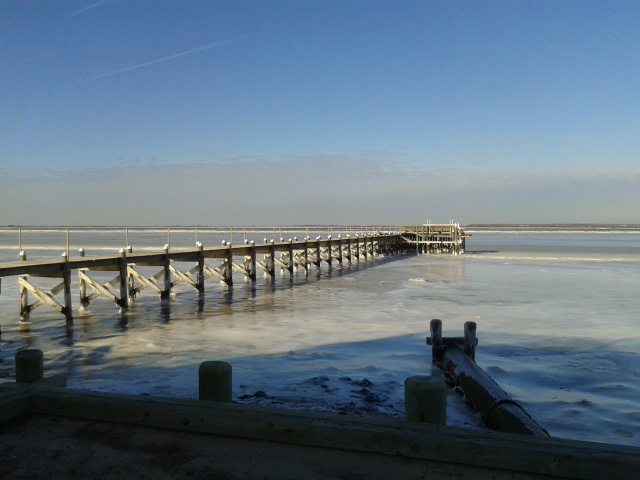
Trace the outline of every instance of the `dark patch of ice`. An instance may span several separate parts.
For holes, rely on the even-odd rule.
[[[313,377],[308,379],[304,382],[309,383],[310,383],[314,385],[321,385],[321,386],[330,380],[328,377],[324,376],[316,376],[318,377]]]

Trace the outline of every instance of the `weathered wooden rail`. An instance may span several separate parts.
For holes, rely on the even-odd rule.
[[[499,433],[452,427],[397,418],[362,418],[319,412],[297,411],[232,403],[229,397],[225,400],[213,400],[201,394],[199,399],[182,399],[96,392],[67,389],[65,376],[43,377],[42,351],[26,350],[16,354],[16,363],[25,362],[23,369],[16,368],[16,382],[0,383],[0,424],[31,414],[52,415],[103,422],[115,422],[148,427],[240,437],[298,445],[325,447],[327,457],[335,449],[390,455],[388,461],[399,456],[437,463],[446,468],[446,478],[553,479],[602,479],[623,480],[640,478],[640,448],[506,433]],[[212,381],[210,376],[200,376],[200,381]]]

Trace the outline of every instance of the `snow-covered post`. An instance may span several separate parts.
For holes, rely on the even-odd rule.
[[[442,425],[446,425],[446,387],[444,381],[441,376],[431,375],[419,375],[410,377],[405,380],[405,416],[408,421],[412,421]]]

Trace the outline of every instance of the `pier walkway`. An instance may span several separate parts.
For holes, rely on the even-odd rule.
[[[18,262],[0,263],[0,278],[17,276],[20,290],[20,319],[26,320],[34,309],[45,304],[62,313],[68,321],[72,321],[71,272],[77,269],[81,308],[87,308],[94,299],[101,295],[112,301],[124,312],[128,309],[129,303],[146,288],[167,299],[175,285],[181,283],[189,285],[199,292],[204,292],[206,280],[213,277],[230,286],[233,282],[233,273],[241,273],[247,281],[256,281],[258,271],[262,270],[265,276],[275,278],[278,268],[283,276],[287,272],[291,275],[301,267],[307,272],[313,267],[320,269],[324,263],[329,269],[334,265],[364,261],[382,255],[391,255],[403,252],[440,252],[463,253],[465,236],[458,224],[397,227],[396,231],[370,233],[312,239],[307,236],[302,240],[294,239],[257,243],[246,240],[239,246],[223,241],[220,246],[205,248],[199,241],[193,249],[171,249],[167,243],[162,251],[147,253],[135,253],[131,247],[121,249],[117,255],[85,256],[82,248],[76,258],[64,253],[60,259],[28,260],[22,251]],[[47,292],[34,284],[32,278],[58,278],[60,282]],[[90,276],[93,272],[114,272],[115,276],[107,282],[96,280]],[[154,273],[149,275],[147,267],[161,267]],[[64,295],[61,302],[55,299],[58,294]],[[35,297],[35,301],[30,303],[29,294]],[[191,268],[183,266],[191,263]]]

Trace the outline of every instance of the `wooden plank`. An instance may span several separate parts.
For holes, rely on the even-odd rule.
[[[146,287],[153,289],[157,293],[162,294],[163,290],[150,280],[149,280],[130,266],[129,265],[128,271],[129,275],[139,281],[141,285],[135,289],[134,289],[136,294]],[[164,272],[161,273],[164,274]]]
[[[31,311],[36,308],[39,304],[44,303],[50,306],[56,310],[62,312],[64,309],[64,307],[49,295],[28,282],[25,278],[19,276],[19,284],[25,288],[30,292],[36,296],[41,302],[38,303],[38,305],[33,304],[29,309]]]
[[[54,375],[32,383],[24,384],[26,383],[5,382],[0,384],[0,425],[4,422],[12,420],[31,412],[31,398],[33,390],[43,385],[61,387],[66,387],[67,383],[67,375]]]
[[[205,278],[209,278],[213,276],[214,276],[224,282],[225,278],[218,270],[220,267],[214,269],[208,265],[204,264],[204,269],[209,275]]]
[[[451,427],[437,427],[407,421],[405,425],[371,424],[358,424],[351,421],[328,422],[324,419],[312,422],[310,434],[310,445],[361,451],[366,451],[460,464],[497,468],[518,472],[550,475],[561,478],[582,479],[621,479],[640,478],[640,449],[636,448],[585,442],[544,438],[502,433],[491,433]]]
[[[198,268],[197,266],[190,270],[185,274],[180,271],[171,265],[170,264],[170,269],[177,279],[177,280],[173,281],[171,285],[174,286],[181,282],[187,283],[196,289],[198,289],[197,283],[193,281],[190,277],[193,273],[197,272]]]
[[[378,453],[499,469],[527,474],[549,475],[555,478],[625,480],[640,477],[640,448],[577,441],[488,432],[462,428],[442,427],[393,419],[362,419],[317,412],[312,413],[253,406],[186,399],[173,399],[79,391],[50,387],[40,387],[33,390],[32,406],[33,412],[182,430],[195,431],[300,444]]]
[[[0,398],[4,398],[23,393],[24,392],[30,392],[35,388],[42,386],[67,387],[67,375],[61,374],[49,376],[35,382],[29,383],[6,382],[0,383]]]
[[[5,397],[0,396],[0,425],[5,422],[15,419],[30,412],[31,400],[31,391],[24,391],[13,395]]]
[[[64,388],[44,387],[34,390],[32,401],[32,412],[50,414],[163,428],[212,433],[307,445],[310,418],[275,412],[270,410],[266,413],[260,408],[246,408],[246,406],[219,402],[184,399],[174,399],[92,392],[76,392]]]
[[[91,295],[86,299],[92,300],[101,294],[110,300],[117,303],[119,299],[110,291],[110,282],[104,286],[102,285],[85,274],[81,269],[79,272],[79,277],[87,283],[94,290],[97,295]],[[111,282],[113,282],[117,279],[119,284],[119,276]]]

